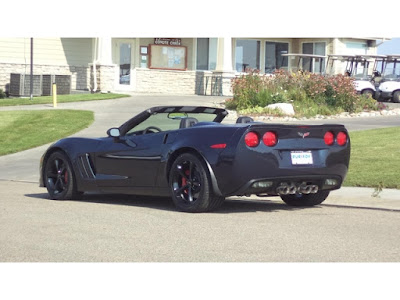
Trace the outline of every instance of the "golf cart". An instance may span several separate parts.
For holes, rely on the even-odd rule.
[[[292,66],[296,64],[288,64],[291,66],[289,70],[290,71],[308,71],[312,73],[321,73],[321,75],[324,71],[324,65],[325,67],[324,61],[326,58],[326,56],[320,55],[307,54],[289,53],[286,53],[282,54],[282,60],[286,57],[297,60],[297,64],[297,68]]]
[[[379,101],[383,101],[389,99],[396,103],[400,103],[400,55],[388,55],[385,61],[384,66],[384,70],[382,74],[382,79],[376,94],[376,96]]]
[[[327,74],[333,73],[333,65],[335,61],[346,62],[345,74],[354,78],[354,86],[357,92],[364,95],[370,95],[371,97],[375,97],[376,87],[379,82],[380,77],[383,70],[384,61],[387,57],[383,55],[328,55],[327,70]],[[373,62],[373,68],[370,68],[370,66]],[[377,71],[379,67],[382,71]]]

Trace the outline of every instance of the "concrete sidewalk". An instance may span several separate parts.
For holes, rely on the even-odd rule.
[[[394,189],[383,189],[375,198],[373,195],[375,188],[349,187],[342,187],[341,189],[332,191],[326,200],[321,205],[344,207],[361,208],[370,209],[374,209],[396,211],[400,211],[400,190]],[[233,196],[229,198],[233,200],[254,201],[271,201],[281,203],[282,201],[280,197],[258,197],[253,195],[249,197],[244,196],[242,197],[237,197]]]
[[[351,187],[342,187],[341,189],[331,192],[329,196],[323,204],[327,205],[346,206],[358,208],[363,208],[380,209],[400,211],[400,190],[396,189],[383,189],[377,196],[373,196],[375,189],[373,188]]]

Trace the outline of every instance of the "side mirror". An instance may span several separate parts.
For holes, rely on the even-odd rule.
[[[107,132],[107,134],[109,137],[118,138],[120,137],[120,132],[119,128],[110,128]]]

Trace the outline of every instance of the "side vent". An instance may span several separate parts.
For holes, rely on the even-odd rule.
[[[78,162],[80,174],[81,174],[82,178],[87,179],[95,179],[95,173],[92,166],[89,155],[87,152],[85,155],[82,155],[78,157]]]

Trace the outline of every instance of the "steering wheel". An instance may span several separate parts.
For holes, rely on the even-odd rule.
[[[159,132],[163,131],[159,128],[155,126],[150,126],[148,127],[143,130],[143,134],[145,134],[149,133],[150,130],[157,130]]]

